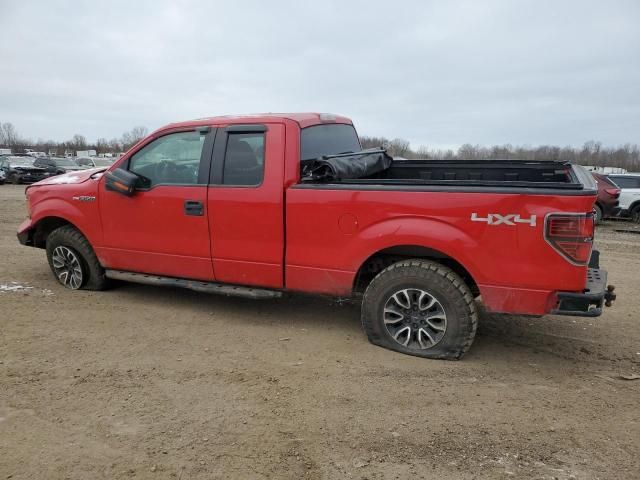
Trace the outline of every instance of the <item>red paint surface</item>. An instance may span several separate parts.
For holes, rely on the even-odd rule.
[[[317,114],[298,114],[285,116],[220,117],[170,125],[142,140],[111,168],[117,168],[142,146],[169,131],[186,130],[199,126],[218,126],[253,123],[267,124],[265,181],[258,187],[198,186],[160,186],[129,198],[104,189],[104,180],[87,174],[71,184],[36,184],[28,190],[32,216],[19,227],[21,232],[32,228],[40,220],[54,216],[72,223],[89,239],[104,266],[109,268],[189,278],[338,295],[351,295],[356,272],[375,253],[394,246],[419,246],[433,249],[456,260],[473,276],[488,309],[502,312],[544,314],[554,307],[557,291],[582,291],[586,278],[586,267],[572,265],[543,240],[544,216],[552,212],[591,212],[595,196],[526,195],[522,194],[336,190],[295,188],[299,178],[299,128],[321,123]],[[472,212],[483,218],[490,214],[518,214],[525,218],[537,216],[536,225],[491,225],[470,220]],[[200,200],[205,206],[204,216],[184,216],[184,200]],[[79,195],[96,196],[95,202],[79,202],[71,199]],[[348,119],[338,117],[340,123],[351,123]]]

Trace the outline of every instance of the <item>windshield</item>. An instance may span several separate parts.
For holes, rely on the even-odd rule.
[[[361,150],[359,139],[353,126],[346,124],[324,124],[305,128],[301,132],[301,160],[309,160],[318,158],[327,155],[331,155],[343,153],[356,152]]]
[[[78,165],[70,159],[62,158],[52,158],[53,162],[58,166],[72,166],[74,167]]]
[[[113,161],[108,159],[93,159],[93,164],[97,167],[109,166],[113,164]]]
[[[34,160],[30,158],[24,157],[12,157],[8,160],[10,164],[16,166],[33,166],[33,164]]]

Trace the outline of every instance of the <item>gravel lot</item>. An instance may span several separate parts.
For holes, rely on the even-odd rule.
[[[430,361],[393,353],[369,344],[360,329],[358,306],[337,304],[328,299],[300,296],[260,302],[204,295],[189,291],[125,284],[106,292],[73,292],[60,287],[49,272],[44,251],[19,246],[14,233],[24,214],[24,187],[0,185],[0,291],[0,328],[0,478],[145,478],[162,479],[247,478],[334,479],[431,478],[448,479],[487,478],[640,479],[640,381],[621,378],[640,374],[639,284],[640,235],[614,232],[625,222],[609,222],[598,230],[597,246],[620,299],[598,319],[547,317],[540,319],[482,314],[476,342],[464,360],[458,362]]]

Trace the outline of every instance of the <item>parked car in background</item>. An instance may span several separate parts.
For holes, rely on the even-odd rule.
[[[624,174],[608,175],[609,179],[615,183],[621,190],[619,200],[620,212],[620,216],[625,217],[630,217],[634,221],[640,223],[640,173],[628,173]]]
[[[5,174],[4,170],[0,169],[0,185],[3,185],[5,183],[6,179],[6,172]]]
[[[87,167],[80,166],[71,159],[62,157],[44,157],[42,158],[37,158],[34,163],[35,166],[44,168],[51,174],[58,175],[72,171],[83,170]]]
[[[620,210],[619,204],[620,188],[605,175],[598,173],[592,172],[592,174],[596,180],[598,188],[598,195],[594,206],[595,220],[596,224],[600,223],[603,218],[616,216]]]
[[[34,166],[34,159],[28,156],[5,156],[0,158],[0,169],[3,170],[6,177],[6,181],[16,184],[25,183],[33,183],[42,180],[51,176],[45,168]]]
[[[109,167],[114,163],[115,159],[111,158],[89,157],[82,157],[74,159],[76,163],[81,166],[90,168],[101,167]]]

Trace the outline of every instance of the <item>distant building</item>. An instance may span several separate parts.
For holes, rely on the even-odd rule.
[[[97,151],[95,150],[87,150],[85,151],[77,151],[76,153],[76,157],[97,157]]]
[[[608,175],[609,174],[618,174],[627,173],[626,169],[619,167],[611,167],[593,166],[583,165],[583,167],[590,171],[594,172]]]

